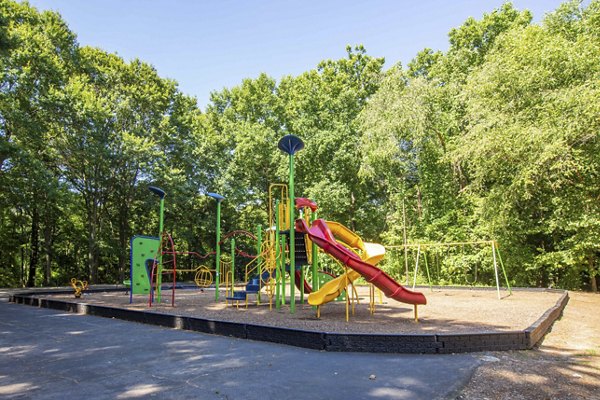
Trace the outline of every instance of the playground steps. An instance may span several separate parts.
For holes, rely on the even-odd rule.
[[[308,256],[306,246],[306,238],[305,240],[306,235],[296,231],[295,240],[295,250],[294,254],[295,266],[308,265]]]
[[[298,270],[301,266],[309,264],[308,253],[306,247],[306,236],[303,232],[295,231],[295,242],[294,253],[295,269]],[[287,271],[289,274],[290,268],[289,264],[286,264],[286,273]],[[289,235],[289,231],[281,231],[281,234]]]
[[[249,294],[257,294],[261,289],[263,285],[261,285],[261,279],[263,283],[269,279],[270,275],[269,271],[263,271],[260,278],[256,276],[249,281],[246,285],[244,290],[238,291],[234,291],[233,296],[227,296],[226,299],[229,300],[236,300],[234,301],[246,300]]]

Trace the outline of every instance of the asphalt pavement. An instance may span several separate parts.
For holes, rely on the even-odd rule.
[[[482,362],[478,354],[437,355],[374,354],[366,353],[334,353],[177,330],[111,319],[62,312],[0,301],[0,399],[58,399],[79,398],[102,399],[227,399],[231,400],[302,399],[409,399],[414,400],[449,399],[466,384],[477,366]]]

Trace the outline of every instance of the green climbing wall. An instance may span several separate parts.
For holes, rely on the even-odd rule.
[[[152,265],[159,247],[159,237],[139,236],[134,236],[131,240],[131,251],[130,255],[131,269],[131,288],[132,294],[148,294],[150,289],[150,276]]]

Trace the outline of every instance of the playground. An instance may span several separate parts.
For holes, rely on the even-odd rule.
[[[207,193],[216,203],[216,251],[204,255],[177,249],[177,241],[165,230],[163,221],[166,193],[156,186],[148,189],[160,199],[159,236],[136,235],[131,240],[131,278],[110,291],[93,290],[83,281],[72,278],[73,291],[16,295],[11,301],[63,310],[234,337],[286,344],[319,350],[432,354],[531,349],[540,344],[562,313],[569,300],[568,292],[560,290],[511,288],[497,244],[494,240],[453,243],[426,243],[389,246],[364,241],[359,235],[338,222],[318,218],[318,203],[294,195],[294,154],[303,148],[301,139],[287,135],[279,142],[279,149],[290,155],[290,174],[288,184],[272,184],[269,190],[269,221],[266,229],[259,227],[255,233],[238,231],[222,234],[220,226],[220,207],[225,197],[216,193]],[[466,246],[484,246],[478,257],[485,269],[460,268],[461,273],[477,278],[487,274],[488,286],[433,286],[431,277],[439,267],[440,254],[457,259],[448,248],[462,249]],[[406,275],[392,273],[383,260],[398,256],[398,246],[403,250]],[[255,254],[246,253],[235,247],[238,235],[255,242]],[[485,393],[486,384],[468,389]],[[192,265],[180,262],[186,258],[196,260]],[[490,373],[490,369],[482,368],[482,374]]]
[[[215,204],[215,250],[205,254],[179,250],[176,239],[166,230],[164,221],[166,192],[159,187],[149,186],[149,191],[159,199],[158,236],[148,236],[149,231],[131,238],[131,278],[123,282],[125,291],[100,292],[88,290],[88,283],[72,279],[73,292],[48,295],[42,299],[20,298],[15,301],[61,309],[224,335],[275,342],[311,348],[339,351],[438,353],[531,349],[543,338],[568,302],[568,294],[563,290],[511,288],[496,240],[477,240],[469,242],[408,243],[405,236],[403,246],[367,242],[356,232],[338,222],[320,218],[318,203],[295,194],[294,156],[305,147],[303,141],[293,134],[280,138],[277,148],[290,158],[287,183],[274,183],[269,186],[267,206],[268,220],[253,233],[241,230],[221,233],[221,206],[227,197],[213,192],[205,193]],[[473,278],[468,287],[434,286],[431,278],[439,274],[441,262],[462,259],[456,271]],[[236,240],[244,240],[253,253],[238,249]],[[479,246],[472,255],[464,255],[464,246]],[[488,287],[473,285],[483,274]],[[461,254],[451,253],[452,249],[460,249]]]
[[[238,324],[242,337],[247,337],[245,325],[321,333],[395,335],[426,335],[431,344],[404,350],[416,352],[475,351],[479,349],[498,349],[502,350],[530,348],[540,340],[563,309],[568,299],[566,292],[549,290],[512,290],[495,240],[479,240],[470,242],[409,244],[404,237],[404,246],[388,246],[364,241],[358,234],[340,223],[319,218],[319,205],[309,199],[296,196],[294,185],[294,157],[304,146],[303,140],[288,134],[279,141],[278,148],[289,157],[289,177],[287,183],[270,184],[268,195],[268,225],[257,227],[256,234],[245,231],[221,232],[221,203],[227,199],[218,193],[208,192],[207,196],[215,200],[215,252],[203,255],[190,251],[179,251],[175,240],[164,227],[165,193],[160,187],[150,186],[149,190],[160,199],[158,236],[135,235],[131,240],[131,278],[124,283],[129,293],[94,293],[88,295],[95,305],[166,315],[185,316],[195,320]],[[429,266],[444,255],[450,259],[451,253],[439,253],[440,248],[460,248],[462,253],[465,246],[480,246],[473,277],[483,274],[476,266],[486,267],[488,281],[495,281],[495,287],[433,287],[431,278],[436,269]],[[238,235],[254,242],[255,254],[250,254],[235,247]],[[388,260],[402,256],[406,270],[404,278],[390,270],[401,268]],[[460,338],[451,343],[440,341],[436,335],[466,335],[467,344]],[[75,302],[88,302],[81,288],[75,286]],[[501,339],[487,340],[489,334],[505,334]],[[371,345],[359,345],[356,349],[369,352]],[[417,287],[417,277],[430,285]],[[288,337],[283,343],[294,344]],[[182,277],[187,277],[187,283],[182,284]]]
[[[239,308],[241,302],[246,309],[250,301],[260,304],[262,298],[268,297],[269,310],[287,305],[291,314],[296,312],[296,287],[299,292],[300,302],[312,305],[318,320],[323,306],[340,301],[345,302],[345,319],[347,323],[360,301],[357,286],[358,282],[368,284],[369,312],[374,315],[377,302],[383,303],[383,297],[413,306],[413,319],[418,322],[418,306],[427,304],[426,295],[415,290],[420,260],[424,265],[429,288],[433,291],[427,252],[429,248],[478,244],[490,245],[491,252],[487,257],[493,266],[498,300],[501,298],[500,285],[505,282],[509,296],[512,292],[496,240],[479,240],[470,242],[417,244],[412,289],[408,288],[409,282],[408,249],[415,245],[407,243],[405,231],[403,243],[406,284],[399,283],[400,275],[392,273],[393,264],[382,267],[384,259],[390,258],[389,251],[399,247],[367,242],[357,233],[340,223],[318,217],[319,205],[311,199],[296,196],[294,187],[295,175],[294,161],[296,153],[304,149],[304,142],[298,136],[286,135],[279,140],[277,148],[289,157],[289,175],[287,183],[271,183],[268,190],[268,223],[263,241],[263,226],[258,224],[256,234],[238,229],[221,237],[221,204],[226,198],[220,194],[211,192],[205,194],[216,201],[215,252],[202,255],[196,252],[178,250],[175,240],[164,227],[165,191],[155,185],[148,188],[160,201],[158,236],[135,235],[130,242],[130,279],[123,282],[129,289],[129,302],[133,304],[135,295],[147,295],[149,308],[166,300],[174,308],[180,273],[191,273],[198,288],[214,288],[214,302],[220,301],[222,288],[226,304],[230,302]],[[255,243],[256,254],[250,254],[237,248],[235,235],[249,236]],[[165,283],[170,283],[170,300],[162,295]],[[223,254],[224,239],[229,239],[231,254]],[[214,255],[213,267],[201,262]],[[477,280],[479,261],[474,264],[474,276]],[[246,258],[242,266],[237,254]],[[78,289],[75,297],[80,297],[82,289]],[[182,258],[188,261],[182,269]],[[435,252],[433,260],[441,257]]]

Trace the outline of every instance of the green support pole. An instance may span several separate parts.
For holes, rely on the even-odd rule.
[[[220,270],[220,265],[221,249],[220,245],[221,229],[221,203],[224,199],[224,197],[218,194],[214,193],[207,193],[207,195],[213,198],[217,201],[217,211],[216,234],[216,249],[215,272],[215,301],[219,301]]]
[[[164,198],[161,198],[160,201],[159,229],[159,237],[163,236],[162,235],[163,230],[164,226]]]
[[[257,226],[257,271],[259,279],[259,291],[257,295],[258,304],[260,304],[261,300],[261,296],[262,282],[262,263],[261,250],[262,234],[262,230],[261,226]]]
[[[312,241],[311,252],[311,256],[312,278],[312,291],[315,292],[319,290],[318,273],[318,249],[316,244]],[[317,219],[317,211],[312,212],[311,222]]]
[[[294,181],[294,154],[304,148],[304,144],[301,139],[293,135],[286,135],[278,142],[278,148],[289,155],[289,192],[290,202],[289,206],[290,224],[289,236],[290,250],[289,248],[290,256],[290,312],[295,313],[295,228],[295,221],[294,208],[295,204]]]
[[[233,295],[235,282],[235,238],[231,238],[231,286],[232,290],[231,291],[231,295]]]
[[[289,159],[289,168],[290,172],[289,177],[289,191],[290,195],[289,202],[290,202],[289,207],[290,223],[289,238],[290,246],[289,250],[290,264],[290,312],[293,313],[295,312],[295,244],[295,215],[294,211],[295,207],[294,180],[294,158],[293,154],[290,154]]]
[[[303,265],[301,265],[299,271],[300,269],[300,274],[301,282],[299,282],[300,288],[300,303],[303,304],[304,304],[304,284],[305,274],[305,270]]]
[[[216,258],[215,267],[216,271],[215,276],[215,301],[219,301],[220,269],[221,256],[220,233],[221,228],[220,224],[221,203],[217,201],[217,215],[216,238]]]
[[[300,282],[295,283],[299,286],[298,288],[300,292],[300,304],[304,304],[304,285],[305,273],[304,264],[299,264],[301,265],[297,268],[299,271]],[[303,211],[302,209],[299,213],[298,218],[300,219],[304,219]],[[306,251],[306,243],[305,246],[304,251]]]
[[[164,202],[165,192],[161,189],[157,187],[153,186],[149,186],[148,189],[155,194],[160,198],[159,225],[159,246],[158,250],[161,250],[160,245],[162,241],[162,236],[164,228],[163,221],[164,223]],[[157,302],[161,302],[161,295],[162,273],[162,250],[159,254],[157,250],[157,265],[158,263],[156,282],[156,298]],[[152,282],[149,283],[152,284]]]
[[[158,269],[157,273],[158,273],[156,282],[157,288],[156,287],[157,298],[157,302],[160,303],[161,301],[162,272],[163,268],[162,261],[162,250],[159,254],[157,251]],[[160,200],[159,223],[159,243],[162,243],[162,238],[164,226],[163,224],[164,220],[164,196]]]
[[[498,245],[494,246],[499,260],[505,280],[509,293],[510,294],[512,295],[512,291],[506,272],[504,266],[499,250]]]
[[[304,287],[305,273],[305,269],[303,264],[302,263],[299,267],[299,276],[301,280],[302,281],[298,282],[300,293],[300,304],[304,304]],[[300,219],[304,219],[304,217],[303,212],[300,212],[299,217]],[[306,251],[306,242],[305,245],[304,251]]]
[[[424,258],[425,266],[427,274],[428,281],[429,283],[430,291],[433,292],[432,285],[432,283],[428,266],[427,256],[427,252],[424,252]]]

